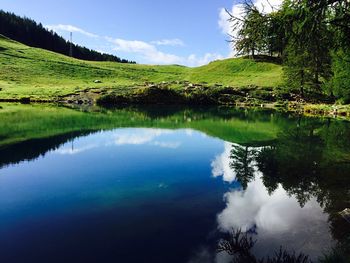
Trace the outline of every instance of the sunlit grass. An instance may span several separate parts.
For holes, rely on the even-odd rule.
[[[272,63],[258,62],[241,58],[213,62],[203,67],[191,68],[176,65],[164,66],[138,65],[109,62],[92,62],[75,59],[59,54],[41,49],[29,47],[14,41],[9,40],[0,36],[0,99],[17,98],[29,96],[35,99],[52,99],[56,97],[78,92],[90,88],[97,88],[110,89],[121,88],[126,89],[141,85],[145,82],[180,81],[185,80],[195,83],[206,82],[210,84],[223,84],[238,87],[252,85],[264,87],[275,87],[281,83],[281,66]],[[94,83],[98,79],[103,83]]]

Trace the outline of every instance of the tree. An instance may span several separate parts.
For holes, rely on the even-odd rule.
[[[339,99],[340,99],[342,103],[350,103],[350,51],[346,49],[341,49],[333,53],[332,68],[333,72],[333,76],[331,81],[329,85],[330,91]]]
[[[327,1],[326,4],[323,4],[322,8],[327,8],[332,10],[329,16],[328,22],[331,26],[334,33],[334,49],[332,59],[332,66],[333,76],[328,86],[328,87],[332,95],[334,94],[342,103],[350,103],[350,1]]]
[[[301,93],[304,96],[304,88],[308,87],[321,93],[321,84],[331,78],[331,57],[330,53],[332,45],[332,35],[329,26],[324,22],[327,18],[327,11],[318,7],[317,1],[303,0],[290,0],[284,2],[282,11],[285,15],[285,22],[289,31],[287,36],[288,42],[285,52],[285,67],[286,77],[288,81],[287,84],[291,84],[292,86],[299,85]]]
[[[248,55],[254,58],[255,55],[259,54],[272,56],[275,55],[281,57],[285,46],[285,32],[282,17],[280,12],[276,10],[271,5],[272,13],[264,13],[264,10],[260,10],[251,0],[246,0],[243,4],[243,8],[242,17],[238,17],[226,10],[230,17],[229,20],[232,26],[232,31],[237,34],[231,36],[230,42],[233,43],[238,55]]]
[[[287,43],[286,42],[286,31],[284,22],[283,17],[283,13],[280,11],[276,11],[271,13],[269,13],[267,19],[268,17],[267,37],[268,51],[270,56],[277,54],[278,57],[282,57],[284,51]]]
[[[350,80],[349,68],[350,46],[350,0],[284,0],[281,8],[270,13],[265,13],[257,8],[251,0],[246,0],[243,5],[242,17],[238,17],[228,12],[230,16],[229,20],[235,33],[231,38],[238,55],[249,55],[253,57],[257,54],[281,57],[283,65],[286,88],[291,91],[298,91],[302,96],[319,95],[334,95],[346,102],[350,102],[349,84]]]
[[[229,20],[232,26],[232,31],[237,32],[237,36],[231,34],[231,38],[230,42],[234,45],[238,55],[248,55],[254,58],[255,55],[261,53],[266,53],[267,45],[268,22],[267,17],[261,12],[258,9],[251,1],[246,0],[243,5],[243,16],[239,17],[235,16],[226,10],[230,17]]]

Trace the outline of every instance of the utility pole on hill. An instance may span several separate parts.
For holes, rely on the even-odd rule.
[[[72,32],[70,32],[70,47],[69,56],[72,57],[73,57],[73,53],[72,38]]]

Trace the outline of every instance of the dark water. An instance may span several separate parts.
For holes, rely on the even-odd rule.
[[[0,173],[0,262],[230,262],[231,258],[224,252],[216,252],[217,245],[228,233],[239,229],[250,234],[257,242],[252,251],[255,256],[260,257],[274,254],[281,246],[291,252],[304,253],[315,261],[332,248],[345,244],[349,239],[349,223],[337,213],[350,206],[350,136],[350,125],[344,121],[312,119],[266,113],[233,112],[222,114],[206,114],[202,112],[179,112],[176,116],[185,116],[187,125],[175,125],[174,115],[158,117],[146,114],[147,120],[126,123],[125,127],[104,129],[75,132],[41,138],[29,138],[33,128],[21,127],[28,138],[17,142],[8,143],[0,147],[1,166]],[[126,113],[115,111],[113,117]],[[47,127],[56,131],[57,127]]]

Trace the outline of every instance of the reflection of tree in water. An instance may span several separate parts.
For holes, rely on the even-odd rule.
[[[254,161],[256,156],[257,151],[253,148],[251,148],[247,146],[233,145],[232,148],[230,157],[231,159],[230,167],[235,171],[237,180],[240,182],[244,190],[247,188],[247,184],[254,179],[255,173]]]
[[[217,252],[220,253],[224,252],[232,256],[231,263],[312,263],[308,256],[301,253],[299,254],[291,253],[281,248],[275,252],[273,256],[268,256],[265,258],[258,258],[251,252],[256,242],[248,233],[244,233],[240,230],[237,230],[230,233],[225,237],[218,243]]]
[[[323,147],[323,143],[318,137],[308,135],[312,133],[306,130],[304,134],[297,130],[290,130],[280,135],[275,145],[271,147],[265,147],[257,157],[256,159],[258,168],[264,174],[263,179],[266,187],[272,192],[277,189],[278,184],[282,184],[284,189],[290,194],[295,196],[298,200],[301,206],[304,206],[307,201],[318,192],[317,181],[317,177],[320,172],[320,162],[322,158]]]
[[[94,133],[89,131],[78,131],[50,137],[46,138],[33,139],[5,146],[0,147],[0,168],[5,167],[8,165],[20,163],[21,161],[28,160],[28,161],[37,159],[38,157],[43,156],[50,151],[58,149],[62,145],[77,137],[88,135]]]
[[[272,145],[261,148],[257,151],[241,146],[234,146],[231,154],[232,162],[231,166],[237,174],[237,179],[242,185],[245,190],[248,183],[254,180],[254,169],[262,172],[264,185],[271,195],[280,185],[291,195],[295,196],[302,208],[314,196],[329,216],[330,229],[334,238],[339,241],[339,245],[350,255],[349,241],[350,237],[350,230],[349,223],[339,216],[339,212],[350,207],[350,128],[348,122],[324,122],[316,120],[306,120],[303,122],[299,121],[295,128],[285,130],[279,134],[278,138]]]

